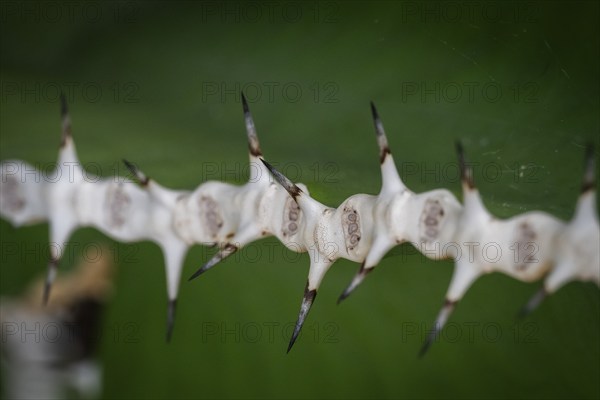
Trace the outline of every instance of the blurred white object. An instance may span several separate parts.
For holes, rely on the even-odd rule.
[[[7,398],[20,399],[65,398],[74,393],[83,398],[97,398],[101,395],[102,379],[101,367],[93,357],[100,337],[101,312],[110,292],[113,267],[107,250],[103,247],[99,259],[80,263],[74,271],[56,280],[54,294],[46,307],[41,306],[39,299],[44,285],[42,280],[36,281],[22,298],[0,298],[1,348],[2,375],[4,394]]]

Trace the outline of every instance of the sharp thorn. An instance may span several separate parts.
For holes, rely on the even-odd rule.
[[[425,342],[422,346],[418,354],[418,358],[423,358],[427,352],[428,352],[431,345],[437,336],[438,335],[438,331],[433,332],[435,333],[430,333],[427,338]]]
[[[516,319],[523,319],[534,311],[541,303],[545,298],[547,296],[547,292],[543,286],[532,296],[528,302],[519,312]]]
[[[419,352],[419,358],[422,358],[428,351],[432,344],[437,338],[457,303],[456,301],[446,300],[436,319],[434,326],[430,331],[424,343]]]
[[[595,188],[595,160],[594,147],[592,143],[589,143],[586,147],[585,161],[584,168],[584,177],[581,190],[581,193],[585,193]]]
[[[370,103],[372,115],[376,131],[377,136],[385,135],[385,132],[380,118],[376,108],[373,102],[371,101]]]
[[[243,108],[243,112],[246,114],[250,113],[249,112],[249,107],[246,99],[242,91],[241,93],[240,91],[241,97]]]
[[[289,353],[297,339],[299,335],[305,320],[309,312],[316,297],[317,291],[308,289],[308,283],[307,283],[304,294],[294,331],[291,338],[287,349],[287,353]]]
[[[61,117],[63,118],[67,116],[68,112],[68,106],[65,94],[63,92],[60,93],[61,113]]]
[[[232,244],[227,244],[223,249],[218,252],[207,262],[192,275],[187,281],[191,281],[204,273],[213,267],[221,261],[237,251],[238,247]]]
[[[150,179],[144,174],[132,163],[125,159],[122,159],[122,161],[138,183],[142,186],[147,186],[149,182]]]
[[[374,269],[372,268],[365,269],[365,263],[363,262],[359,270],[349,285],[338,298],[337,303],[338,305],[350,295],[363,281],[369,272],[370,272]]]
[[[473,189],[475,187],[474,182],[472,169],[467,166],[464,153],[464,149],[460,141],[455,141],[455,145],[458,158],[459,164],[460,173],[462,182],[467,184],[469,188]]]
[[[284,175],[278,171],[271,165],[262,158],[261,161],[269,170],[275,179],[294,199],[302,193],[302,190],[296,185],[292,182]]]
[[[383,125],[376,108],[372,101],[370,102],[371,108],[372,116],[375,128],[380,154],[380,163],[383,163],[387,155],[391,153],[386,136]]]
[[[167,312],[167,322],[166,343],[170,343],[173,331],[174,326],[176,309],[177,303],[177,299],[172,299],[174,300],[169,300]]]
[[[248,143],[250,154],[256,157],[261,157],[262,153],[259,142],[258,137],[252,115],[249,108],[248,104],[243,92],[240,91],[243,108],[245,122],[247,135],[248,139]]]

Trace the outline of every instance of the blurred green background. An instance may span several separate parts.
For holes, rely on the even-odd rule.
[[[60,132],[58,87],[67,93],[80,160],[92,171],[107,176],[126,173],[119,163],[126,156],[167,187],[191,189],[209,178],[242,184],[247,178],[247,144],[238,93],[243,88],[250,101],[265,157],[281,166],[293,179],[306,183],[316,199],[333,206],[354,193],[378,193],[380,182],[377,151],[368,103],[375,100],[405,182],[416,192],[446,187],[459,196],[453,141],[463,140],[486,204],[497,216],[506,217],[537,208],[567,220],[572,215],[581,182],[583,145],[592,140],[599,149],[599,7],[597,2],[262,2],[124,2],[3,2],[0,28],[1,130],[0,159],[21,158],[47,170],[56,159]],[[598,398],[600,394],[600,296],[596,285],[569,283],[523,322],[515,319],[516,312],[538,288],[495,273],[478,280],[457,308],[443,336],[424,359],[417,359],[418,350],[440,307],[452,273],[452,263],[424,260],[409,244],[395,248],[357,292],[338,307],[335,301],[359,266],[339,260],[324,281],[302,336],[288,356],[285,352],[307,277],[308,257],[289,252],[273,238],[260,241],[190,284],[184,280],[215,251],[195,246],[186,258],[173,343],[165,344],[166,291],[162,255],[154,243],[119,245],[92,229],[80,229],[72,238],[72,251],[60,264],[63,271],[76,263],[87,243],[104,242],[117,251],[118,273],[115,293],[104,317],[99,356],[104,366],[104,398]],[[1,220],[2,253],[0,295],[15,295],[45,271],[47,224],[18,229]]]

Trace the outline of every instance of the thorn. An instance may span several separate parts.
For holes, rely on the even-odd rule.
[[[137,174],[137,169],[132,163],[125,159],[122,159],[123,162],[128,169],[132,175],[136,176]]]
[[[262,156],[262,151],[261,151],[257,133],[251,112],[250,112],[248,104],[243,92],[240,92],[242,101],[244,115],[248,139],[248,143],[250,154],[256,157]]]
[[[60,93],[61,113],[61,117],[63,118],[67,116],[68,114],[68,107],[66,97],[63,91]]]
[[[301,189],[297,186],[281,173],[278,171],[266,161],[264,159],[260,159],[263,163],[269,170],[278,183],[291,195],[294,199],[302,193],[303,193]]]
[[[446,300],[443,306],[436,319],[434,326],[430,331],[427,337],[425,342],[419,352],[419,358],[422,358],[428,351],[433,342],[436,340],[440,332],[444,326],[448,318],[454,309],[457,303],[457,301]]]
[[[378,142],[380,153],[380,163],[383,163],[387,155],[391,153],[386,136],[382,122],[379,116],[376,108],[372,100],[370,103],[371,107],[372,115]]]
[[[430,347],[433,342],[437,337],[438,333],[438,331],[432,332],[434,331],[430,332],[425,342],[421,348],[418,355],[418,358],[423,358],[428,351]]]
[[[122,159],[125,165],[136,180],[141,186],[147,186],[149,182],[149,178],[144,174],[132,163],[125,159]]]
[[[248,104],[246,99],[243,93],[243,91],[241,91],[240,94],[241,94],[241,98],[243,107],[243,111],[245,115],[250,113]]]
[[[383,125],[379,116],[376,108],[373,102],[371,100],[370,104],[372,113],[372,117],[374,122],[376,133],[379,136],[385,136]]]
[[[168,304],[167,315],[167,328],[166,339],[167,343],[170,343],[174,326],[176,308],[177,304],[177,299],[172,299],[174,300],[169,300]]]
[[[210,269],[221,261],[237,251],[238,247],[232,244],[227,244],[222,250],[218,252],[206,263],[193,274],[187,281],[191,281],[201,275],[205,272]]]
[[[581,193],[585,193],[595,188],[595,160],[594,147],[593,143],[589,143],[586,147],[585,161],[584,168],[584,177],[581,190]]]
[[[528,302],[519,312],[516,319],[522,319],[530,314],[538,307],[548,294],[544,287],[542,287],[534,294]]]
[[[337,301],[338,305],[350,295],[362,282],[365,278],[369,272],[373,271],[374,268],[370,268],[366,269],[363,261],[359,270],[348,287],[344,291],[339,297]]]
[[[287,349],[287,353],[289,353],[299,335],[305,320],[311,308],[315,298],[316,298],[317,290],[309,290],[308,287],[308,282],[307,282],[304,293],[304,295],[298,317],[293,334],[291,338]]]
[[[466,165],[463,146],[460,141],[456,141],[455,145],[458,158],[461,178],[462,182],[467,184],[470,189],[474,189],[475,188],[472,169]]]

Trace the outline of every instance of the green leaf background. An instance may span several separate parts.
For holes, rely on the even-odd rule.
[[[192,189],[209,178],[240,184],[247,179],[247,143],[238,92],[243,89],[249,99],[265,157],[305,184],[317,200],[334,207],[354,193],[378,193],[380,182],[377,150],[368,103],[372,99],[379,109],[394,155],[407,185],[417,192],[446,187],[461,199],[453,143],[462,140],[470,160],[479,164],[475,177],[487,207],[501,218],[532,210],[544,210],[566,220],[572,216],[582,176],[584,145],[591,140],[599,149],[599,7],[597,2],[261,2],[222,2],[58,2],[57,15],[49,3],[3,2],[0,28],[1,130],[0,159],[23,159],[48,171],[56,157],[60,134],[58,87],[67,92],[79,158],[92,171],[107,176],[126,173],[119,160],[129,158],[159,182],[171,188]],[[408,244],[395,248],[355,294],[338,307],[335,301],[359,266],[340,259],[328,273],[300,339],[290,354],[284,353],[306,280],[309,256],[293,254],[272,238],[259,241],[194,282],[181,284],[178,314],[172,343],[165,344],[166,285],[161,252],[153,243],[119,244],[89,227],[76,231],[60,270],[69,271],[90,243],[103,243],[117,251],[116,289],[103,318],[99,356],[104,368],[103,398],[598,398],[600,394],[600,296],[596,285],[573,282],[548,299],[527,320],[515,320],[516,312],[539,287],[493,273],[477,281],[458,306],[442,336],[424,359],[417,359],[418,350],[441,305],[453,270],[452,261],[427,261]],[[31,280],[45,273],[48,224],[16,229],[1,220],[1,295],[19,295]],[[187,277],[215,252],[195,245],[186,258],[183,277]]]

